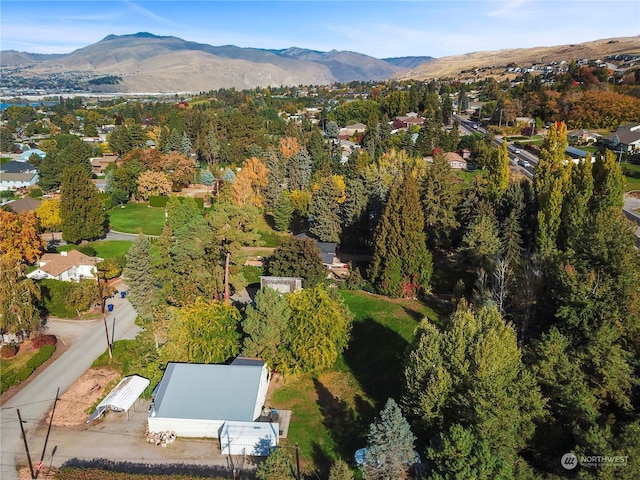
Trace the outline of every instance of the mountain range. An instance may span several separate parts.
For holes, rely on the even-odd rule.
[[[73,77],[83,88],[104,92],[198,92],[227,88],[245,89],[263,86],[328,85],[337,82],[366,81],[381,81],[391,79],[415,79],[422,80],[446,76],[455,77],[466,70],[510,63],[518,66],[544,61],[567,61],[616,54],[640,54],[640,36],[601,40],[575,45],[504,50],[496,52],[478,52],[437,59],[428,56],[379,59],[356,52],[334,50],[325,52],[294,47],[280,50],[245,48],[232,45],[214,46],[188,41],[172,36],[161,36],[143,32],[129,35],[110,35],[98,42],[66,54],[50,55],[11,51],[0,51],[0,65],[4,78],[49,78],[57,76]]]

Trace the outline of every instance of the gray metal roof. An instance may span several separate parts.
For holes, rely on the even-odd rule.
[[[156,417],[220,420],[252,421],[258,394],[264,362],[259,365],[254,363],[249,365],[243,364],[224,365],[205,364],[169,363],[155,394],[154,404]]]

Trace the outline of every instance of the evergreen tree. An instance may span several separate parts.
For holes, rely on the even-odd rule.
[[[337,459],[331,466],[329,471],[329,475],[328,480],[354,480],[354,475],[349,466],[345,461],[341,459]]]
[[[274,251],[272,255],[267,261],[266,270],[270,276],[297,277],[303,278],[303,288],[310,288],[315,286],[327,277],[327,273],[323,265],[320,255],[320,251],[313,240],[309,238],[303,238],[289,237],[279,246]]]
[[[414,443],[415,438],[410,429],[409,424],[403,416],[401,410],[393,399],[389,398],[381,413],[370,426],[367,438],[367,444],[363,460],[363,468],[366,478],[381,480],[395,480],[409,478],[409,468],[415,463]]]
[[[278,231],[287,231],[291,223],[293,212],[293,208],[287,192],[281,192],[273,209],[274,229]]]
[[[368,276],[382,294],[393,296],[413,296],[417,293],[428,290],[432,271],[432,256],[426,246],[426,238],[424,232],[424,217],[420,203],[415,179],[409,175],[397,181],[392,186],[387,204],[375,235],[373,257]]]
[[[271,370],[280,371],[285,353],[284,348],[285,333],[291,317],[291,312],[287,298],[272,288],[262,288],[256,294],[254,302],[255,306],[249,305],[246,310],[246,315],[242,325],[246,336],[243,345],[243,354],[250,357],[257,357],[263,360]]]
[[[567,146],[566,127],[563,123],[557,123],[551,127],[541,149],[534,182],[538,206],[537,223],[537,247],[544,256],[548,256],[556,249],[558,233],[560,226],[561,212],[566,190],[566,186],[570,167],[565,165],[565,151]]]
[[[199,181],[204,185],[208,186],[212,186],[215,181],[215,177],[214,176],[208,168],[201,170],[200,175]]]
[[[61,191],[60,215],[61,217],[63,238],[69,243],[78,243],[83,240],[91,240],[103,237],[106,231],[107,219],[99,193],[93,184],[85,168],[80,165],[75,165],[64,170]]]
[[[132,244],[126,255],[127,264],[123,271],[123,278],[127,284],[129,293],[128,296],[129,300],[136,311],[142,318],[147,319],[152,318],[152,310],[158,301],[158,291],[156,279],[154,273],[150,240],[144,235],[140,233]]]
[[[188,132],[183,132],[180,143],[180,149],[179,151],[183,154],[190,157],[192,148],[192,143],[187,133]]]
[[[425,230],[429,233],[428,241],[435,246],[446,246],[450,244],[452,234],[459,225],[456,215],[456,209],[461,200],[461,193],[457,181],[457,176],[443,154],[435,154],[433,164],[427,166],[422,185],[421,197],[425,221]]]
[[[294,468],[290,458],[289,457],[284,448],[273,448],[265,461],[259,464],[256,470],[256,480],[293,480],[296,478]]]
[[[405,390],[403,404],[413,420],[414,427],[427,439],[438,435],[441,441],[435,442],[429,458],[443,458],[444,451],[457,443],[459,449],[469,449],[470,433],[475,440],[478,450],[474,455],[480,458],[481,468],[492,468],[483,478],[512,478],[521,453],[534,433],[535,421],[541,420],[543,412],[543,400],[532,376],[524,365],[514,329],[502,319],[495,307],[484,307],[476,312],[462,303],[442,332],[426,319],[419,326],[405,361]],[[436,473],[447,475],[447,462],[436,462]],[[455,432],[456,424],[462,425],[469,433]],[[491,461],[482,460],[488,456]]]
[[[310,232],[323,242],[330,242],[339,243],[342,229],[338,212],[339,205],[338,200],[341,197],[342,193],[338,191],[332,176],[321,180],[320,184],[316,192],[313,194],[310,215]]]

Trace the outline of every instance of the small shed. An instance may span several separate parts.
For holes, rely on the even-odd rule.
[[[293,293],[302,289],[302,278],[298,277],[287,277],[265,276],[260,276],[260,287],[263,288],[267,287],[282,293]]]
[[[108,410],[116,411],[120,412],[124,411],[128,413],[129,409],[133,406],[135,402],[150,384],[149,380],[143,377],[136,375],[123,378],[116,386],[99,404],[96,409],[86,422],[88,423],[101,416]]]
[[[267,422],[250,422],[228,421],[221,427],[219,434],[221,452],[224,454],[235,455],[268,456],[271,449],[278,445],[279,433],[279,424]]]

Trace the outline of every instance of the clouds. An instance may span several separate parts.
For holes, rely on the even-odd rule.
[[[631,36],[639,34],[640,2],[633,0],[595,1],[538,0],[464,1],[280,1],[140,1],[130,0],[48,1],[2,0],[1,33],[1,50],[12,49],[37,53],[67,53],[97,42],[109,34],[121,35],[142,32],[180,37],[186,40],[213,45],[233,44],[242,47],[281,49],[295,46],[317,50],[349,50],[381,58],[419,55],[440,57],[477,51],[568,44],[618,36]],[[611,11],[624,12],[613,21],[593,21],[610,18]]]

